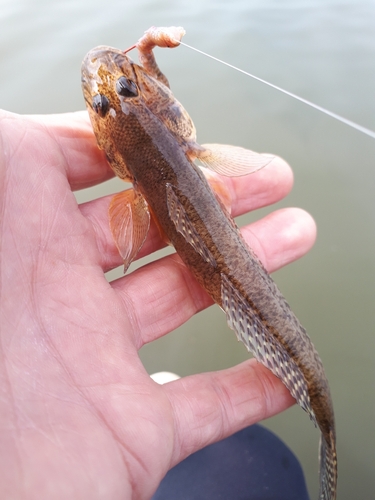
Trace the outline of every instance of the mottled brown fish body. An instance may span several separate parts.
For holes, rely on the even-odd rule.
[[[336,481],[336,461],[334,416],[328,384],[320,358],[305,331],[259,260],[243,239],[236,225],[210,187],[200,169],[191,162],[187,153],[189,148],[175,131],[175,124],[167,116],[172,109],[181,114],[181,122],[186,125],[184,133],[193,136],[186,113],[172,101],[169,89],[151,81],[150,76],[118,50],[99,47],[88,54],[83,64],[82,77],[84,94],[99,146],[104,149],[111,165],[117,175],[132,182],[136,191],[142,195],[162,231],[200,283],[226,314],[228,323],[250,352],[283,381],[293,396],[322,432],[321,457],[321,499],[330,500],[335,499]],[[121,76],[125,76],[131,99],[120,97],[118,83]],[[155,90],[160,91],[161,99],[155,102],[149,98]],[[99,111],[91,104],[94,97],[101,107]],[[104,114],[103,107],[108,101],[110,107]],[[135,83],[137,92],[130,86]]]
[[[302,370],[306,378],[312,407],[316,416],[320,416],[320,422],[327,423],[322,430],[327,439],[331,430],[333,416],[328,387],[320,358],[305,331],[259,260],[244,241],[237,227],[224,211],[200,170],[186,158],[172,134],[152,115],[147,117],[148,125],[140,124],[136,115],[129,112],[122,126],[116,128],[112,136],[137,188],[145,197],[163,231],[182,259],[216,303],[222,307],[222,278],[224,274],[246,302],[250,303],[263,323],[277,341],[281,342]],[[172,221],[168,204],[167,187],[177,194],[176,198],[180,200],[189,221],[204,245],[205,250],[200,253],[191,245],[187,245],[185,236],[176,230],[175,225]],[[162,149],[155,145],[163,143]],[[149,167],[157,164],[157,168]]]

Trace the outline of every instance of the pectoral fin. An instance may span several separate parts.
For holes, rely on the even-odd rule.
[[[150,225],[150,214],[147,203],[142,195],[138,193],[133,189],[130,189],[117,194],[112,198],[109,209],[110,228],[117,247],[124,262],[124,273],[138,253],[144,242]]]
[[[317,425],[315,415],[310,403],[310,398],[305,378],[301,370],[282,344],[269,331],[255,310],[245,300],[226,276],[222,273],[222,307],[226,314],[229,327],[234,330],[239,341],[243,342],[248,350],[254,355],[256,359],[269,369],[275,375],[280,378],[297,402],[309,415],[311,420]]]
[[[274,158],[274,156],[260,154],[244,148],[230,145],[212,144],[202,144],[202,151],[197,151],[197,157],[203,165],[217,173],[227,176],[241,176],[249,174],[261,169],[270,163]]]

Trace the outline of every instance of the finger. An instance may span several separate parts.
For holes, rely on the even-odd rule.
[[[251,175],[239,178],[233,178],[221,177],[227,183],[232,203],[232,215],[236,216],[279,201],[289,193],[293,183],[293,175],[289,165],[280,158],[276,157],[267,167]],[[100,263],[105,272],[123,264],[109,229],[108,212],[111,196],[81,204],[80,208],[82,213],[91,220],[97,239],[97,243],[102,259]],[[149,254],[165,246],[164,242],[160,237],[159,231],[153,222],[143,247],[137,256],[137,259]]]
[[[150,342],[176,328],[185,322],[197,312],[211,305],[212,301],[177,255],[174,254],[142,267],[128,275],[111,283],[130,314],[139,344],[138,349],[144,344]],[[244,228],[243,233],[245,237],[264,264],[269,272],[274,271],[280,267],[300,257],[310,249],[314,242],[316,233],[315,224],[310,215],[299,209],[292,208],[278,211],[271,214],[259,221]]]
[[[316,225],[314,220],[310,214],[299,208],[285,208],[274,212],[263,218],[241,229],[243,235],[245,240],[261,260],[268,271],[273,272],[305,255],[312,247],[316,239]]]
[[[283,383],[268,370],[254,359],[250,359],[232,368],[221,371],[190,376],[165,384],[163,388],[168,396],[174,412],[176,435],[174,450],[171,466],[175,465],[193,452],[224,438],[245,427],[283,411],[295,402]]]
[[[62,168],[65,170],[68,180],[73,190],[77,190],[89,187],[105,181],[114,176],[103,152],[98,148],[87,112],[82,111],[74,113],[43,115],[35,115],[24,117],[19,117],[19,119],[26,119],[38,125],[43,133],[46,134],[53,143],[52,146],[47,146],[52,149],[57,147],[60,152]]]
[[[99,150],[88,115],[86,111],[60,114],[41,115],[17,116],[18,120],[29,120],[40,125],[44,133],[48,134],[59,148],[64,161],[64,167],[73,190],[77,190],[101,183],[114,175],[105,157],[104,151]],[[279,157],[275,157],[265,168],[251,175],[251,180],[249,184],[245,181],[246,177],[230,178],[224,178],[228,184],[234,200],[233,209],[234,215],[256,207],[260,207],[278,200],[287,194],[292,184],[292,172],[289,166]],[[270,193],[273,193],[273,198],[257,188],[268,183]],[[280,168],[284,170],[284,178],[280,184]],[[253,201],[248,197],[254,195]]]
[[[264,168],[250,175],[243,177],[222,177],[228,184],[232,201],[232,216],[236,217],[247,212],[267,206],[282,200],[290,191],[293,185],[293,171],[287,162],[279,157],[274,157],[274,159]]]

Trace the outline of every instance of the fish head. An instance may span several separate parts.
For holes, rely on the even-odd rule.
[[[130,177],[126,173],[123,157],[119,156],[119,144],[121,140],[121,149],[126,148],[127,137],[121,132],[130,127],[130,122],[136,116],[144,129],[151,128],[151,123],[155,123],[155,119],[161,122],[176,138],[180,144],[189,143],[195,140],[196,135],[195,128],[188,114],[175,98],[169,88],[156,78],[151,75],[141,66],[133,62],[131,58],[121,51],[117,49],[105,46],[99,46],[89,51],[83,60],[81,74],[82,88],[86,104],[97,141],[99,147],[104,150],[115,173],[121,178]]]
[[[89,110],[102,117],[108,112],[122,110],[126,115],[134,104],[141,102],[147,106],[151,106],[154,101],[164,101],[173,99],[173,95],[167,87],[149,75],[142,67],[135,63],[123,52],[117,49],[105,46],[98,46],[87,53],[82,64],[82,86],[85,99]],[[100,99],[97,95],[105,97],[105,99]]]
[[[81,71],[81,80],[83,93],[89,115],[99,148],[103,150],[116,174],[121,178],[126,178],[130,177],[123,159],[119,153],[119,143],[126,144],[126,138],[121,131],[126,129],[126,117],[143,107],[142,94],[138,86],[137,74],[134,69],[135,65],[132,60],[118,49],[105,46],[98,46],[88,52],[83,61]]]

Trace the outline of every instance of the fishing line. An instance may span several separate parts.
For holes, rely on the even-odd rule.
[[[275,89],[329,116],[361,132],[375,139],[375,132],[346,118],[327,109],[284,89],[265,80],[252,74],[233,65],[207,53],[201,50],[191,46],[181,41],[176,40],[182,45],[231,68]]]

